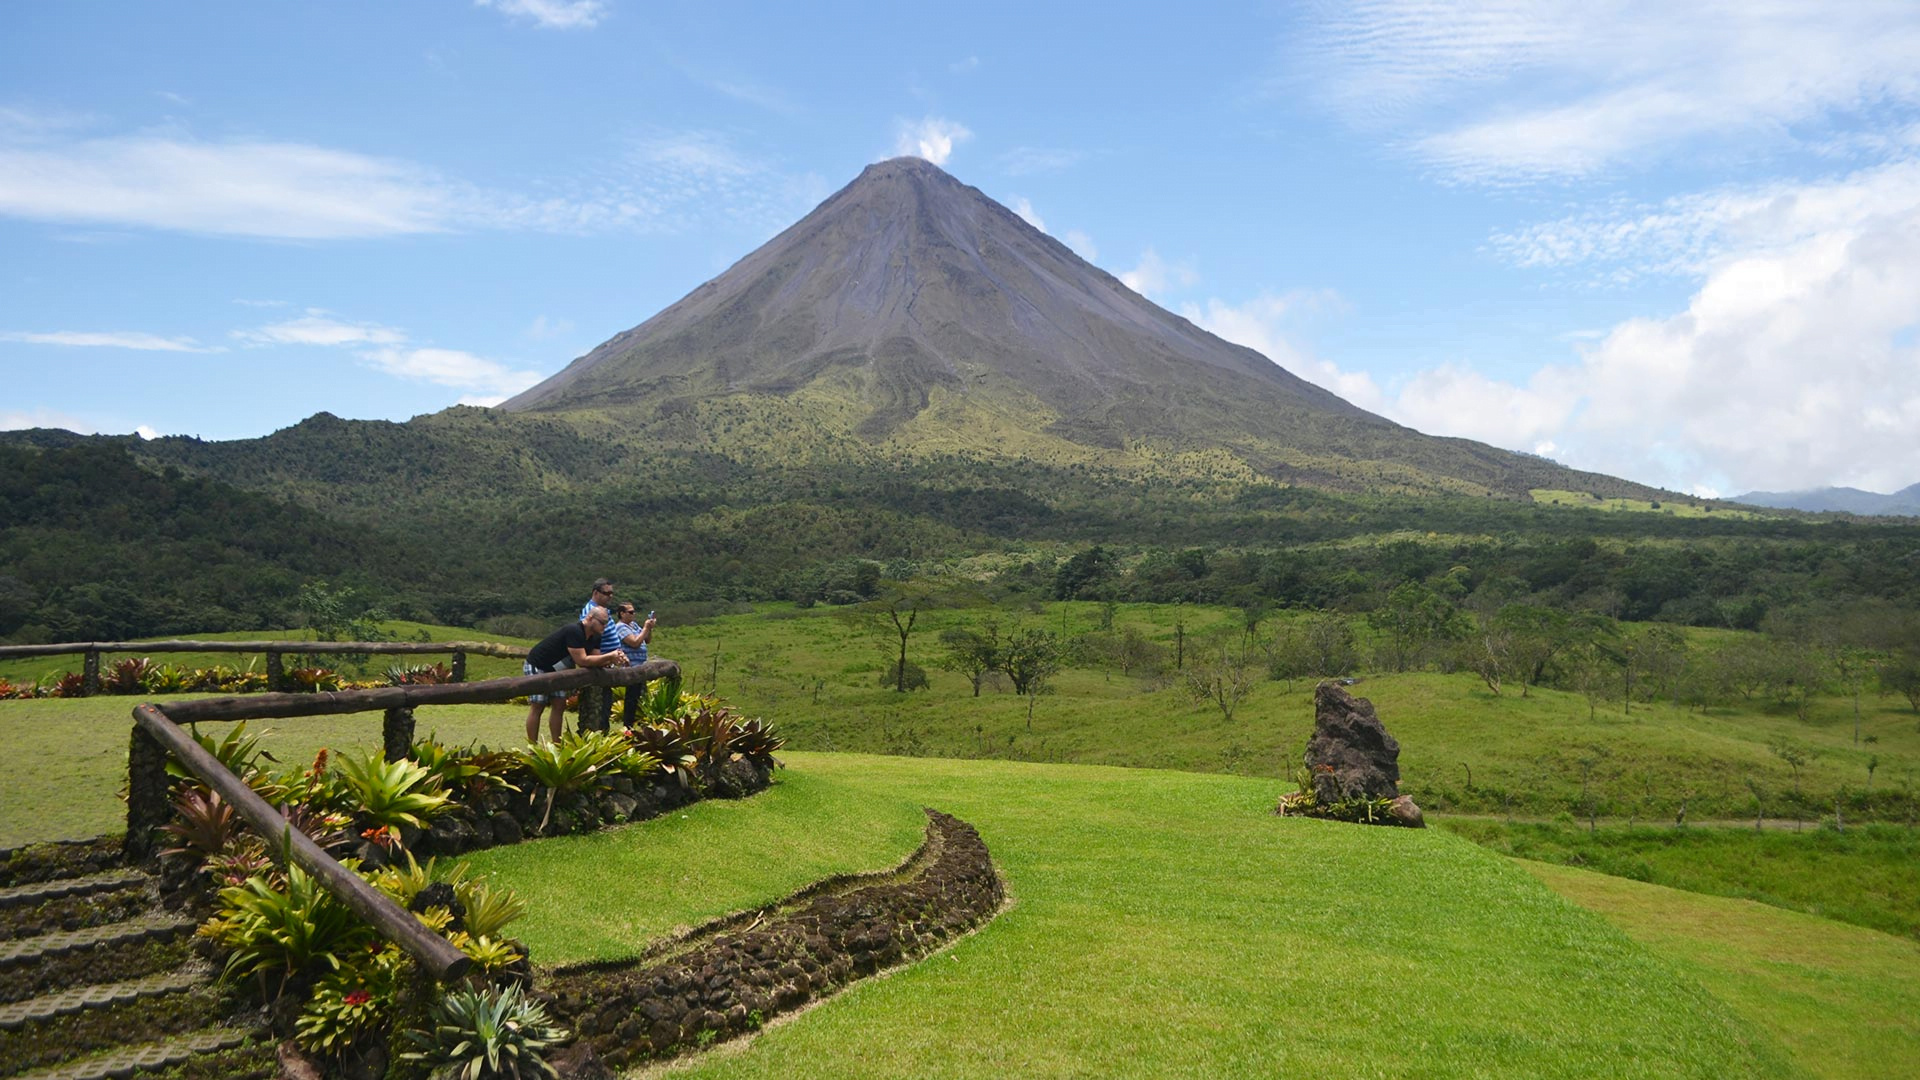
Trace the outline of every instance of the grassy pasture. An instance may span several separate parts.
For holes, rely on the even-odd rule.
[[[1601,914],[1647,948],[1697,980],[1720,999],[1776,1036],[1811,1074],[1836,1080],[1874,1080],[1913,1073],[1920,1053],[1920,943],[1744,900],[1706,896],[1568,867],[1523,862],[1527,870],[1572,901]]]
[[[535,898],[531,934],[570,958],[584,953],[575,936],[598,922],[692,923],[716,910],[754,907],[781,894],[784,871],[733,865],[785,859],[783,843],[755,836],[761,830],[837,829],[836,818],[878,815],[893,823],[839,852],[839,870],[882,869],[904,852],[894,827],[930,804],[977,825],[1005,875],[1014,904],[985,929],[920,964],[863,984],[736,1049],[689,1064],[688,1076],[974,1077],[979,1076],[1723,1077],[1804,1075],[1776,1040],[1601,920],[1563,901],[1507,860],[1443,832],[1370,829],[1272,816],[1273,783],[1228,776],[1019,763],[796,754],[772,794],[734,806],[700,804],[681,817],[606,832],[594,848],[544,843],[482,854],[475,861]],[[619,888],[578,890],[563,878],[619,856],[639,868]],[[727,867],[689,892],[678,879],[687,863]],[[808,844],[800,856],[826,870],[834,858]],[[590,947],[625,952],[627,940]]]
[[[1591,492],[1551,489],[1533,489],[1529,493],[1536,504],[1613,512],[1656,513],[1679,517],[1714,517],[1740,519],[1757,519],[1766,515],[1749,511],[1720,508],[1709,509],[1685,498],[1660,502],[1622,497],[1595,498]]]
[[[777,720],[795,748],[1055,761],[1281,776],[1296,762],[1312,727],[1312,683],[1257,680],[1230,722],[1215,707],[1195,702],[1174,679],[1142,680],[1111,671],[1069,668],[1035,704],[1029,728],[1026,699],[990,689],[975,699],[964,676],[934,669],[939,628],[980,617],[966,612],[931,613],[911,640],[909,657],[927,668],[931,689],[900,694],[878,684],[887,663],[874,639],[828,609],[765,605],[760,611],[676,627],[664,611],[655,654],[679,659],[697,687],[712,685],[745,711]],[[1670,704],[1590,703],[1578,694],[1542,689],[1493,695],[1474,675],[1426,673],[1367,675],[1352,691],[1372,700],[1402,747],[1403,786],[1427,807],[1548,817],[1573,809],[1581,798],[1582,760],[1594,760],[1588,787],[1606,819],[1673,820],[1684,798],[1690,818],[1752,816],[1753,800],[1745,779],[1754,777],[1774,804],[1795,787],[1791,769],[1769,750],[1769,743],[1790,738],[1816,751],[1799,778],[1801,789],[1830,807],[1833,792],[1866,792],[1869,760],[1878,758],[1872,789],[1887,797],[1920,773],[1920,721],[1902,700],[1868,693],[1861,699],[1863,743],[1852,743],[1852,699],[1816,698],[1806,721],[1763,702],[1702,712]],[[1132,626],[1172,650],[1176,623],[1183,623],[1188,643],[1208,628],[1238,626],[1239,612],[1203,606],[1118,605],[1113,627]],[[1076,634],[1097,626],[1099,605],[1057,602],[1027,616],[1027,624]]]

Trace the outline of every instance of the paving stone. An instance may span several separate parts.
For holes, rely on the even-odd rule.
[[[147,940],[166,939],[191,931],[195,925],[192,921],[169,915],[153,915],[127,921],[72,931],[60,931],[29,938],[0,942],[0,969],[11,966],[101,945],[135,943]]]
[[[187,991],[205,984],[207,980],[196,973],[169,972],[121,982],[71,989],[11,1004],[0,1006],[0,1030],[13,1030],[29,1024],[79,1012],[89,1008],[106,1007],[140,999]]]
[[[246,1035],[242,1030],[222,1027],[207,1029],[159,1042],[124,1048],[108,1054],[66,1064],[50,1069],[17,1075],[14,1080],[120,1080],[141,1071],[169,1067],[200,1054],[236,1047],[245,1041]]]
[[[0,909],[35,905],[51,900],[74,896],[82,896],[140,887],[149,880],[149,875],[139,870],[122,869],[78,877],[0,888]]]

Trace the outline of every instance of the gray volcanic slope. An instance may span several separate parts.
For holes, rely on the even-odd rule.
[[[923,407],[928,388],[943,385],[958,390],[992,375],[1013,381],[1093,435],[1102,427],[1119,427],[1112,434],[1178,434],[1185,424],[1166,422],[1169,396],[1183,391],[1227,412],[1243,412],[1246,396],[1268,407],[1369,416],[1339,398],[1290,374],[1253,350],[1228,343],[1151,303],[1002,206],[921,159],[899,158],[874,165],[792,227],[680,301],[504,404],[510,410],[558,410],[732,392],[790,393],[838,364],[870,369],[877,378],[873,434]]]
[[[678,413],[699,400],[738,394],[787,396],[820,380],[855,387],[867,413],[856,434],[882,438],[926,408],[937,387],[979,402],[1038,403],[1053,415],[1046,432],[1086,445],[1115,448],[1142,442],[1181,448],[1226,447],[1269,474],[1354,487],[1357,477],[1412,471],[1522,497],[1532,487],[1575,486],[1569,471],[1470,441],[1424,436],[1367,412],[1288,372],[1253,350],[1229,343],[1160,308],[992,200],[922,159],[899,158],[875,164],[783,233],[638,327],[620,334],[503,405],[513,411],[637,410],[642,420]],[[1356,469],[1334,466],[1343,478],[1298,468],[1304,454],[1319,462],[1380,463]]]

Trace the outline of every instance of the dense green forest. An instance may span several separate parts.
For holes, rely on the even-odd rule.
[[[589,579],[606,573],[653,602],[855,602],[872,597],[877,581],[960,573],[1003,595],[1375,612],[1407,585],[1457,608],[1490,612],[1514,602],[1625,619],[1746,630],[1848,608],[1920,608],[1920,528],[1909,522],[1780,515],[1617,513],[1466,497],[1354,495],[1240,480],[952,457],[903,461],[887,467],[817,463],[755,468],[716,454],[608,448],[553,420],[460,420],[453,438],[429,425],[354,424],[322,415],[269,440],[214,445],[181,438],[154,443],[31,432],[0,446],[0,636],[17,641],[288,626],[302,582],[327,579],[385,615],[466,626],[513,614],[545,618],[570,608]]]

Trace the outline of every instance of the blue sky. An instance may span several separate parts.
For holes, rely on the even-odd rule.
[[[296,4],[13,1],[0,19],[0,426],[233,437],[259,436],[316,413],[396,419],[512,394],[713,277],[879,159],[908,152],[934,160],[1159,302],[1372,410],[1420,429],[1544,453],[1569,464],[1706,494],[1844,484],[1891,491],[1920,477],[1920,4],[1328,2],[1202,6],[972,2],[964,5],[645,3],[628,0],[433,0]]]

